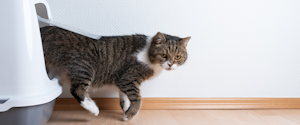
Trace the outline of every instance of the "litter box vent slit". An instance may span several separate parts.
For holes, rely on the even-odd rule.
[[[4,104],[5,102],[9,100],[9,98],[7,99],[0,99],[0,104]]]

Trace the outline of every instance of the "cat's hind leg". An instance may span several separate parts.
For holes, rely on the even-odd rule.
[[[97,116],[99,114],[99,110],[97,106],[94,101],[90,98],[89,97],[85,97],[83,102],[82,100],[80,104],[83,108],[84,108],[90,112],[94,115]]]
[[[99,114],[99,110],[97,106],[93,100],[89,97],[88,91],[91,84],[91,79],[93,79],[86,76],[81,74],[82,75],[70,75],[71,88],[70,90],[71,94],[75,97],[82,107],[89,111],[90,112],[94,115],[97,116]]]

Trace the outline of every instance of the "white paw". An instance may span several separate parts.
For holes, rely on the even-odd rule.
[[[123,110],[125,113],[127,111],[130,106],[130,100],[129,100],[127,95],[122,92],[119,92],[120,98],[124,101]]]
[[[126,121],[128,121],[129,120],[125,114],[123,116],[123,120]]]
[[[124,101],[123,111],[126,112],[128,110],[130,106],[130,102],[128,98],[125,98]],[[127,97],[127,96],[126,95],[126,97]]]
[[[96,116],[99,114],[99,110],[97,106],[93,100],[85,98],[84,101],[81,101],[81,106]]]
[[[139,110],[136,114],[137,116],[139,114]]]

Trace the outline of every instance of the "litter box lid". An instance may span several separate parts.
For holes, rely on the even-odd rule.
[[[13,107],[21,107],[37,105],[49,102],[53,100],[61,94],[62,89],[57,80],[49,80],[46,72],[40,33],[35,7],[35,3],[42,1],[49,11],[49,5],[43,0],[7,0],[0,4],[0,14],[1,20],[0,27],[0,112],[6,111]],[[51,16],[50,10],[47,16]]]

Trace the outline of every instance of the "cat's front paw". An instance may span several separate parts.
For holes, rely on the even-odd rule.
[[[124,121],[128,121],[129,120],[127,116],[124,114],[123,115],[123,119]]]
[[[93,115],[97,116],[99,114],[99,110],[97,106],[93,100],[85,98],[85,100],[83,101],[81,101],[81,106],[93,114]]]
[[[135,113],[124,113],[123,116],[123,120],[126,121],[127,121],[133,118],[133,116],[137,115],[139,112],[138,110],[137,113],[133,114]]]

